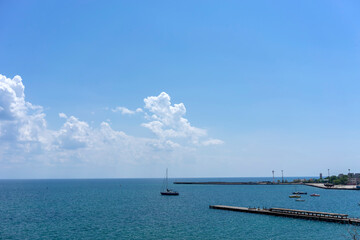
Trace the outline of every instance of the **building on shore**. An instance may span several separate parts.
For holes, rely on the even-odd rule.
[[[347,174],[348,180],[347,184],[350,185],[360,185],[360,173],[349,173]],[[340,174],[339,173],[338,178],[341,178],[345,176],[345,174]]]

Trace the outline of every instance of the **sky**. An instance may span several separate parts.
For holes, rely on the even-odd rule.
[[[170,177],[253,177],[272,176],[272,169],[279,178],[282,169],[285,176],[316,176],[320,173],[338,174],[346,171],[360,172],[360,17],[360,1],[307,0],[303,1],[94,1],[0,0],[0,179],[25,178],[134,178],[163,177],[168,167]]]

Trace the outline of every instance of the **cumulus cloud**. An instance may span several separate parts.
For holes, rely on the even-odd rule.
[[[147,122],[140,124],[144,127],[150,130],[163,142],[169,142],[174,143],[173,146],[181,145],[175,141],[187,141],[194,145],[204,146],[224,144],[223,140],[213,139],[206,139],[207,133],[205,129],[195,127],[190,124],[189,120],[185,118],[186,108],[183,103],[176,104],[172,104],[170,96],[165,91],[156,96],[150,96],[144,99],[145,108],[138,108],[134,111],[124,107],[117,107],[111,111],[116,112],[120,112],[124,115],[131,115],[137,113],[143,113]]]
[[[23,142],[28,141],[43,141],[46,134],[43,130],[46,129],[45,113],[44,115],[43,110],[40,106],[35,106],[30,103],[25,101],[24,86],[20,76],[16,76],[12,79],[6,77],[0,74],[0,139],[12,139],[15,141],[19,141]]]
[[[156,96],[151,96],[144,99],[145,106],[144,108],[150,112],[145,117],[150,121],[141,125],[149,129],[154,133],[161,139],[169,139],[175,138],[188,139],[194,144],[199,144],[207,146],[213,144],[219,144],[224,143],[220,140],[211,139],[209,140],[204,140],[204,143],[200,142],[200,139],[206,137],[207,133],[205,129],[198,128],[191,125],[189,121],[184,117],[186,113],[186,109],[184,104],[182,103],[172,105],[170,96],[167,93],[163,92]]]
[[[87,142],[91,134],[91,130],[88,124],[85,122],[78,120],[76,117],[72,116],[68,118],[65,114],[60,114],[59,113],[60,117],[66,118],[66,121],[59,131],[54,132],[55,138],[56,145],[57,143],[61,148],[70,149],[75,149],[85,147],[87,146]]]
[[[10,79],[0,74],[0,142],[0,161],[14,161],[19,162],[31,159],[36,159],[50,164],[58,162],[77,161],[89,161],[102,163],[107,162],[126,162],[133,164],[145,161],[162,161],[171,155],[175,158],[188,150],[193,151],[193,147],[200,146],[206,146],[214,144],[222,144],[222,140],[214,139],[208,139],[206,130],[192,126],[185,117],[186,111],[185,105],[181,103],[172,105],[170,96],[164,92],[157,96],[151,96],[144,99],[145,107],[133,110],[123,107],[117,107],[111,111],[129,115],[141,112],[147,121],[141,125],[152,131],[157,136],[153,138],[143,138],[130,136],[123,132],[112,129],[109,123],[103,122],[97,127],[92,127],[86,122],[74,116],[69,116],[64,113],[59,113],[59,117],[65,120],[59,130],[52,130],[48,128],[42,106],[36,106],[25,100],[25,88],[20,75]]]

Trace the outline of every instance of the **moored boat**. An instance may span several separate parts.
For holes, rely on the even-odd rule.
[[[297,199],[294,201],[304,202],[306,200],[304,199]]]
[[[299,195],[289,195],[289,198],[301,198],[301,196]]]
[[[180,194],[176,191],[172,190],[168,188],[168,169],[166,169],[166,177],[165,182],[166,180],[166,185],[165,190],[160,192],[162,196],[163,195],[174,196],[176,196]]]
[[[161,192],[161,195],[178,195],[180,194],[176,191],[174,191],[170,189],[166,189],[166,191]]]
[[[307,195],[307,192],[295,191],[297,192],[293,192],[293,194],[298,195]]]
[[[320,194],[314,194],[316,193],[312,194],[309,196],[316,197],[320,197]]]

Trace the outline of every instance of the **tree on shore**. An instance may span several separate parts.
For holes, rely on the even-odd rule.
[[[348,179],[349,180],[347,175],[343,175],[340,177],[338,177],[334,175],[335,176],[331,176],[330,178],[328,177],[324,179],[328,179],[329,183],[333,183],[335,185],[344,185],[348,183]]]

